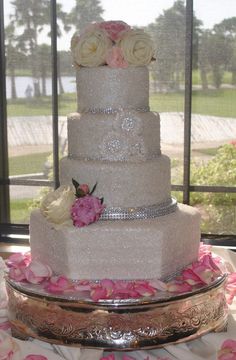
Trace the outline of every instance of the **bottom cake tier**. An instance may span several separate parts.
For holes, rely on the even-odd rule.
[[[100,221],[83,228],[77,228],[73,226],[57,226],[51,223],[37,209],[32,213],[30,221],[30,242],[32,258],[43,262],[49,265],[55,274],[62,274],[72,279],[80,279],[97,280],[106,278],[113,279],[149,279],[154,278],[163,279],[171,275],[197,259],[200,239],[200,216],[197,210],[187,205],[179,204],[175,212],[152,219],[116,221]]]

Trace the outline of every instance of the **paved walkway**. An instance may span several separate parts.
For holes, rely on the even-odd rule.
[[[42,146],[51,145],[53,140],[52,127],[52,120],[51,116],[33,116],[31,117],[10,117],[8,120],[8,136],[9,146],[12,148],[20,146]],[[229,141],[232,139],[236,139],[236,118],[229,118],[192,114],[192,134],[191,139],[193,144],[209,142],[216,143]],[[172,145],[183,144],[184,132],[184,122],[183,113],[161,113],[161,143]],[[62,140],[67,138],[67,117],[59,117],[59,135]]]
[[[9,139],[10,156],[16,156],[34,152],[51,151],[53,138],[52,129],[52,118],[48,116],[32,117],[13,117],[8,119],[8,141]],[[192,117],[192,149],[215,147],[228,142],[233,139],[236,139],[236,118],[226,118],[198,115],[194,114]],[[184,122],[183,113],[161,113],[161,135],[162,151],[169,156],[175,158],[182,158],[183,154]],[[37,188],[28,186],[11,186],[11,196],[19,198],[32,198],[36,196]],[[67,117],[59,117],[59,135],[62,141],[65,141],[67,137]],[[200,154],[201,160],[204,155]],[[199,155],[195,153],[196,158]]]

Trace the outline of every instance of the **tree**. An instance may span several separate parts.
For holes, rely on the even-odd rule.
[[[159,83],[165,83],[170,88],[176,90],[180,90],[180,82],[184,72],[185,52],[185,35],[186,11],[184,2],[181,0],[177,0],[172,7],[164,11],[163,14],[158,17],[153,24],[149,25],[149,29],[155,41],[157,49],[157,61],[155,66]],[[197,39],[198,26],[202,23],[194,17],[194,38]],[[196,48],[194,39],[194,52],[196,54]]]
[[[24,53],[28,55],[31,61],[30,65],[32,73],[34,86],[34,95],[39,97],[40,93],[39,80],[41,74],[43,85],[44,87],[46,63],[45,62],[46,51],[48,51],[49,47],[46,49],[39,46],[38,39],[39,33],[45,30],[45,25],[50,25],[50,13],[48,7],[49,3],[48,0],[12,0],[11,3],[14,7],[15,12],[11,17],[11,22],[14,27],[16,27],[22,31],[18,38],[19,47]],[[62,5],[57,3],[57,16],[64,27],[65,32],[69,30],[66,20],[66,13],[62,11]],[[57,33],[59,37],[62,33],[59,24],[57,27]],[[48,60],[50,65],[50,57]],[[39,58],[41,63],[38,63]],[[44,63],[42,68],[42,62]],[[39,53],[40,57],[38,58]],[[44,57],[44,60],[41,58]],[[50,35],[49,31],[48,35]]]
[[[23,30],[22,34],[18,36],[21,49],[30,55],[31,61],[31,68],[32,72],[34,87],[34,96],[40,96],[39,80],[39,76],[37,66],[37,57],[38,35],[43,29],[44,25],[48,23],[48,0],[42,0],[38,1],[34,0],[15,0],[10,2],[14,6],[15,12],[11,17],[11,20],[15,27],[19,27]]]
[[[201,80],[203,90],[207,90],[208,88],[208,80],[207,75],[210,70],[210,68],[208,56],[208,51],[210,32],[207,30],[203,30],[200,36],[199,37],[198,56],[198,62]]]
[[[16,38],[14,32],[14,28],[11,24],[6,27],[5,35],[6,37],[6,54],[7,64],[9,71],[11,82],[11,97],[12,99],[16,99],[17,97],[15,79],[15,70],[18,56],[18,52],[16,46],[15,47]]]
[[[206,163],[198,164],[200,163],[191,163],[191,184],[196,185],[229,186],[236,186],[236,174],[235,170],[236,166],[236,142],[234,139],[230,144],[226,144],[219,148],[215,156]],[[202,208],[204,205],[203,230],[206,231],[222,232],[223,226],[226,226],[226,233],[233,232],[235,235],[236,231],[236,220],[235,216],[236,194],[232,193],[207,193],[193,192],[191,196],[191,203]]]
[[[100,0],[75,0],[76,4],[75,5],[72,9],[68,17],[68,23],[75,26],[78,31],[82,32],[87,25],[92,22],[98,22],[103,21],[102,14],[104,11],[100,4]]]
[[[213,29],[216,33],[221,34],[226,38],[231,49],[230,59],[229,60],[227,64],[228,65],[228,69],[232,72],[232,85],[236,85],[236,17],[232,17],[232,18],[225,19],[220,23],[215,25]]]
[[[51,64],[51,60],[50,62],[51,56],[51,50],[50,46],[46,44],[41,44],[43,45],[38,45],[37,49],[37,53],[38,63],[37,61],[38,67],[38,72],[40,75],[42,83],[42,95],[45,96],[47,95],[46,90],[46,78],[50,70]]]

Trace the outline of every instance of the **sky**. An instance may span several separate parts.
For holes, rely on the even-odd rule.
[[[106,20],[122,20],[126,22],[130,25],[144,26],[154,21],[157,17],[163,13],[163,10],[170,8],[173,4],[175,0],[101,0],[101,4],[104,10],[103,17]],[[236,16],[236,0],[194,0],[194,12],[198,19],[202,20],[204,28],[210,28],[215,24],[220,22],[225,18]],[[64,39],[58,39],[58,50],[68,50],[69,48],[71,33],[65,35]],[[75,3],[75,0],[59,0],[57,1],[63,5],[63,10],[69,12]],[[6,16],[10,11],[10,0],[4,0],[4,5]]]

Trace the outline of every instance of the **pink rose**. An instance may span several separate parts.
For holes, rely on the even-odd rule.
[[[124,60],[123,53],[120,47],[115,46],[110,49],[109,50],[106,56],[106,64],[112,68],[126,68],[128,67],[128,63]]]
[[[79,189],[83,191],[85,193],[83,194],[88,194],[89,192],[89,186],[86,184],[81,184],[80,186],[79,184]]]
[[[236,358],[236,341],[234,340],[228,339],[223,342],[223,343],[220,350],[218,351],[218,355],[217,359],[220,360],[235,360]]]
[[[52,276],[52,271],[49,266],[46,265],[36,260],[33,260],[25,270],[25,276],[27,281],[34,284],[38,284]]]
[[[86,196],[76,199],[71,209],[71,215],[73,222],[74,226],[78,227],[82,227],[90,224],[98,220],[100,217],[105,207],[102,203],[100,199],[94,196],[90,195],[86,195]]]
[[[131,29],[129,25],[122,21],[107,21],[105,22],[100,22],[102,23],[98,24],[98,27],[105,30],[112,41],[114,41],[114,42],[120,39],[123,33],[130,30]]]

